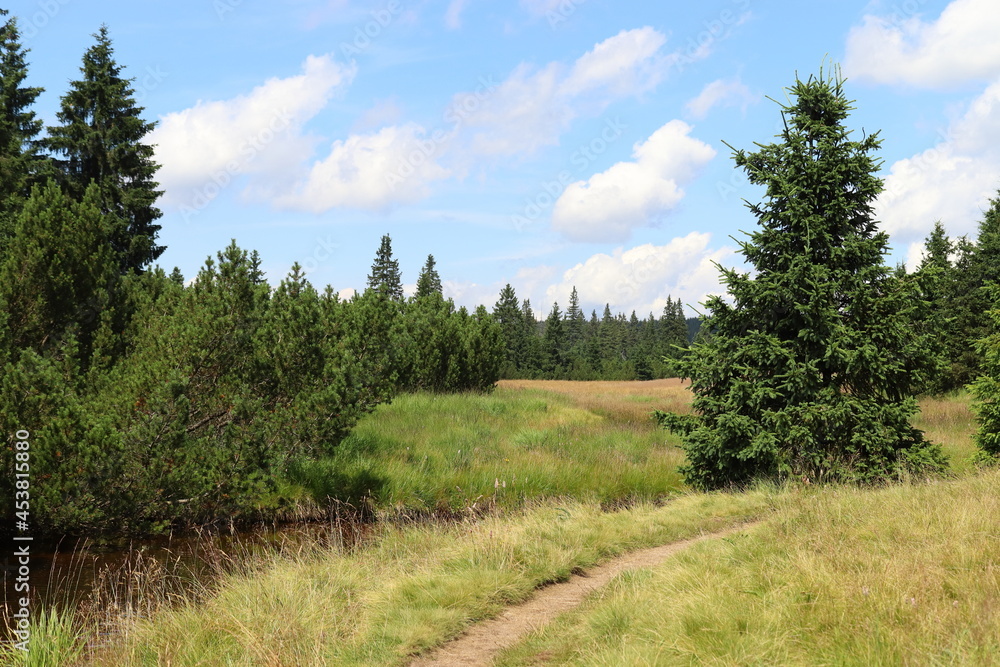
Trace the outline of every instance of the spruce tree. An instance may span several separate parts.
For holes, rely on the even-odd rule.
[[[941,352],[938,367],[928,380],[926,390],[935,393],[945,392],[965,384],[966,366],[962,359],[967,353],[968,341],[955,326],[954,308],[957,273],[951,259],[956,246],[948,237],[941,222],[937,220],[931,233],[926,239],[924,256],[915,274],[923,298],[927,304],[926,309],[917,313],[912,325],[922,329],[935,340],[937,349]]]
[[[84,54],[80,80],[71,82],[69,91],[62,97],[60,111],[56,113],[61,125],[48,128],[49,136],[43,143],[59,157],[56,161],[67,192],[79,201],[92,182],[99,188],[101,211],[114,217],[115,222],[110,241],[121,272],[139,271],[159,257],[165,248],[155,244],[160,227],[156,222],[163,214],[153,205],[161,193],[154,179],[158,166],[153,160],[154,148],[142,141],[156,125],[141,118],[142,107],[136,107],[131,79],[122,78],[122,68],[115,62],[111,43],[106,26],[102,26],[95,36],[96,43]]]
[[[28,50],[21,46],[16,18],[10,16],[0,28],[0,262],[13,232],[14,220],[28,195],[33,178],[38,172],[41,160],[36,139],[42,128],[42,121],[36,117],[31,108],[42,89],[37,87],[25,87],[23,83],[27,75],[26,55]],[[0,9],[0,17],[8,15],[7,10]]]
[[[517,377],[519,371],[525,366],[528,343],[523,317],[514,289],[509,283],[500,291],[498,300],[494,306],[493,313],[493,318],[499,326],[500,335],[504,350],[504,361],[501,368],[502,377],[509,378]]]
[[[434,294],[443,295],[443,290],[440,277],[435,267],[435,259],[430,253],[427,258],[426,262],[419,275],[415,294],[415,298],[419,298]]]
[[[952,359],[952,384],[957,387],[973,381],[979,374],[982,357],[976,344],[991,332],[991,322],[988,314],[994,305],[990,298],[987,285],[1000,280],[1000,192],[997,197],[990,200],[990,205],[979,224],[975,244],[963,238],[956,243],[956,258],[949,315],[954,318],[952,330],[955,340]]]
[[[403,302],[403,291],[398,261],[393,258],[391,239],[387,234],[382,236],[380,246],[372,265],[371,273],[368,277],[368,288],[380,293],[392,300],[399,302]]]
[[[970,387],[976,401],[975,407],[979,424],[975,439],[979,452],[977,457],[981,462],[1000,463],[1000,284],[992,283],[987,290],[988,295],[992,301],[992,307],[988,312],[992,327],[991,332],[977,343],[977,349],[983,358],[982,373]]]
[[[579,298],[577,290],[574,285],[571,292],[568,308],[564,314],[566,326],[566,342],[568,350],[573,350],[582,343],[586,321],[579,303]]]
[[[874,153],[881,143],[876,133],[853,140],[845,122],[852,108],[838,72],[796,81],[782,110],[784,126],[776,141],[752,153],[734,149],[734,161],[747,172],[749,182],[766,187],[765,202],[747,205],[760,226],[740,247],[754,274],[722,269],[730,299],[714,296],[704,304],[710,313],[703,325],[712,332],[681,365],[694,393],[694,416],[656,413],[662,424],[680,434],[688,460],[682,471],[688,483],[701,488],[716,488],[757,479],[793,476],[814,481],[841,480],[873,481],[888,479],[903,469],[939,469],[944,463],[939,449],[925,441],[909,422],[918,409],[913,394],[927,368],[926,342],[907,325],[913,302],[920,297],[911,282],[896,278],[883,262],[888,240],[873,216],[872,204],[882,188]]]
[[[554,375],[558,375],[565,364],[565,350],[566,342],[564,325],[558,303],[554,303],[551,311],[545,322],[545,329],[543,337],[543,348],[545,356],[545,371]]]

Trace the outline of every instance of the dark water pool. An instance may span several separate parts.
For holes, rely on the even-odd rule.
[[[74,608],[84,613],[114,612],[141,615],[154,603],[167,597],[197,595],[224,573],[251,567],[269,553],[295,553],[318,548],[349,549],[371,533],[371,525],[339,521],[285,524],[240,531],[206,531],[135,540],[121,546],[99,546],[86,539],[64,539],[57,542],[49,541],[15,542],[9,536],[1,541],[4,551],[2,555],[4,606],[0,613],[5,621],[19,606],[19,599],[27,594],[18,590],[19,565],[16,551],[28,543],[30,555],[27,593],[32,615],[44,607]],[[0,637],[6,637],[9,624],[4,622]]]

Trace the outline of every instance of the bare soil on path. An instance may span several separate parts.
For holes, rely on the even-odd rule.
[[[678,552],[700,541],[727,536],[756,524],[742,524],[725,530],[629,553],[593,568],[582,574],[572,576],[565,582],[554,584],[541,589],[529,600],[509,608],[498,617],[472,626],[465,634],[417,658],[410,663],[410,667],[485,667],[491,665],[499,652],[515,644],[529,633],[544,626],[561,614],[581,604],[588,594],[608,584],[612,578],[626,570],[654,567]]]

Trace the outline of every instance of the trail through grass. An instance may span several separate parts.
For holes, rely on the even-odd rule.
[[[624,574],[580,608],[500,657],[499,664],[656,665],[720,664],[842,665],[999,665],[1000,659],[1000,470],[953,480],[901,485],[875,490],[836,488],[791,491],[777,496],[774,518],[737,539],[705,541],[656,568]]]

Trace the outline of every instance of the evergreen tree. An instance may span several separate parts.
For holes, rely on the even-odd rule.
[[[368,277],[368,288],[376,291],[397,302],[403,302],[403,291],[400,272],[397,260],[393,259],[391,240],[388,234],[382,236],[380,246],[372,265],[371,273]]]
[[[543,355],[542,342],[539,332],[539,324],[536,318],[529,299],[524,299],[522,303],[522,324],[524,328],[526,345],[523,368],[528,371],[528,377],[532,377],[534,373],[540,370],[543,364]]]
[[[140,271],[162,254],[164,247],[155,244],[160,227],[155,221],[163,214],[153,205],[161,193],[153,179],[158,166],[153,160],[154,148],[142,141],[156,125],[141,119],[142,107],[136,107],[131,79],[122,78],[122,68],[115,62],[111,43],[106,26],[102,26],[95,36],[96,43],[84,54],[80,80],[71,82],[69,91],[62,97],[60,111],[56,113],[61,125],[48,128],[49,137],[43,142],[52,152],[63,157],[56,160],[68,193],[78,201],[92,182],[99,190],[101,210],[115,219],[110,240],[121,272]]]
[[[499,328],[504,350],[504,360],[501,367],[501,377],[510,378],[518,377],[518,372],[525,369],[528,344],[528,333],[525,328],[522,313],[513,287],[508,283],[500,292],[498,300],[494,306],[493,317]]]
[[[543,370],[555,376],[559,374],[565,365],[565,348],[566,342],[564,325],[558,303],[554,303],[551,311],[545,322],[545,328],[543,338],[543,347],[545,362]]]
[[[993,308],[987,286],[1000,280],[1000,196],[990,200],[990,205],[979,224],[976,242],[972,243],[962,237],[956,244],[956,257],[949,307],[949,315],[954,318],[951,328],[955,343],[949,346],[952,352],[950,381],[953,386],[961,386],[974,380],[979,374],[982,357],[976,343],[991,333],[991,323],[988,312]]]
[[[994,305],[988,313],[991,319],[992,331],[977,344],[978,351],[983,357],[982,373],[971,386],[971,390],[976,399],[975,407],[979,424],[975,439],[979,452],[977,458],[982,461],[995,463],[1000,461],[1000,283],[992,283],[987,291]]]
[[[951,258],[955,245],[948,237],[941,222],[937,220],[931,233],[926,239],[924,256],[915,274],[924,300],[927,304],[926,311],[916,312],[913,326],[924,331],[936,341],[936,349],[941,351],[939,366],[928,380],[927,390],[936,393],[947,391],[962,385],[967,372],[962,359],[965,355],[968,342],[960,332],[955,330],[955,319],[953,311],[957,276]]]
[[[39,168],[40,157],[36,139],[42,127],[42,121],[36,117],[31,108],[42,89],[37,87],[26,87],[22,84],[27,76],[26,49],[22,49],[16,18],[10,17],[0,28],[0,263],[13,232],[14,220],[29,193],[32,180]],[[0,17],[9,15],[7,10],[0,9]]]
[[[586,321],[579,304],[579,299],[576,287],[574,286],[571,293],[568,307],[565,313],[565,319],[566,345],[569,350],[573,350],[582,343]]]
[[[36,185],[16,221],[14,233],[0,270],[0,303],[4,304],[7,317],[8,350],[33,349],[39,352],[54,347],[67,334],[71,334],[79,341],[82,360],[88,360],[94,334],[101,323],[101,313],[108,307],[115,281],[116,267],[110,252],[106,219],[99,209],[99,194],[96,187],[90,187],[80,203],[69,200],[53,182],[43,187]]]
[[[896,279],[882,261],[888,242],[872,215],[872,204],[882,188],[872,154],[881,143],[875,134],[853,141],[844,123],[852,108],[838,73],[796,81],[789,90],[791,101],[782,108],[784,123],[779,142],[761,146],[756,153],[734,150],[735,163],[746,171],[750,182],[766,188],[765,203],[747,205],[760,226],[740,247],[755,275],[728,269],[721,272],[732,300],[712,296],[705,305],[711,313],[704,325],[713,333],[682,365],[695,395],[693,415],[656,414],[665,426],[680,433],[688,460],[682,471],[688,482],[700,488],[716,488],[764,477],[794,476],[815,480],[844,479],[870,481],[889,479],[901,468],[939,469],[944,465],[939,448],[929,444],[909,422],[918,409],[912,393],[926,367],[926,340],[919,339],[907,324],[912,302],[920,297],[911,283]]]
[[[415,298],[420,298],[435,293],[441,295],[443,291],[440,277],[435,267],[435,261],[433,255],[428,255],[426,262],[419,275],[416,288]]]

